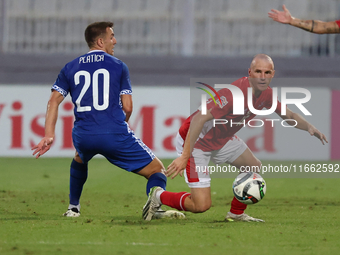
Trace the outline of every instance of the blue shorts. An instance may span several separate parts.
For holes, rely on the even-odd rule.
[[[127,171],[137,172],[149,164],[155,157],[152,151],[131,131],[124,134],[80,134],[73,131],[72,133],[73,143],[80,157],[84,163],[87,163],[91,158],[97,154],[103,155],[111,163]]]

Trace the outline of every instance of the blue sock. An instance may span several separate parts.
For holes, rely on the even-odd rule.
[[[167,177],[162,173],[160,172],[158,172],[150,176],[150,178],[148,180],[146,190],[147,196],[149,193],[151,188],[155,186],[158,186],[164,189],[165,191],[166,187]]]
[[[69,196],[70,200],[70,204],[74,205],[78,205],[82,191],[84,185],[87,179],[88,171],[88,166],[87,164],[79,163],[77,162],[73,159],[70,170],[70,192]]]

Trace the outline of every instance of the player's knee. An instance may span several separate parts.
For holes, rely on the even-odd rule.
[[[156,158],[143,169],[138,173],[149,179],[153,174],[158,173],[163,173],[165,176],[165,169],[163,163],[157,158]]]
[[[157,161],[159,161],[157,165],[154,169],[155,172],[160,172],[164,174],[165,174],[165,168],[163,164],[160,160]]]
[[[83,163],[83,162],[80,157],[79,153],[76,151],[75,153],[74,160],[79,163]]]
[[[194,209],[194,211],[192,212],[197,213],[202,213],[210,209],[211,205],[211,201],[207,202],[198,204],[195,204]]]

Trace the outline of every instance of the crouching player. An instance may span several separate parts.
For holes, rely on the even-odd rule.
[[[249,111],[246,99],[244,105],[244,115],[233,115],[233,97],[231,93],[228,89],[224,88],[219,91],[220,98],[223,98],[222,104],[215,105],[213,101],[207,103],[207,115],[202,115],[198,110],[188,118],[181,127],[177,136],[178,145],[177,148],[180,157],[174,160],[167,168],[167,176],[173,178],[184,171],[185,179],[191,191],[190,193],[185,192],[175,193],[167,191],[160,187],[153,187],[150,194],[146,207],[153,207],[153,213],[162,203],[182,211],[189,211],[195,213],[201,213],[209,209],[211,205],[210,177],[208,172],[196,172],[196,166],[201,169],[205,169],[211,159],[216,164],[228,163],[238,168],[250,166],[255,166],[260,169],[261,163],[242,140],[234,134],[244,126],[236,123],[247,122],[256,116]],[[255,109],[260,110],[264,108],[270,109],[272,105],[272,90],[269,85],[275,73],[273,60],[267,55],[263,54],[259,54],[254,57],[248,70],[249,77],[244,77],[233,82],[243,93],[245,98],[247,98],[248,88],[252,89],[253,104]],[[277,100],[277,107],[275,111],[282,119],[287,119],[287,123],[294,125],[297,123],[296,128],[307,131],[311,135],[316,137],[323,143],[328,142],[326,137],[320,131],[298,114],[293,112],[287,108],[286,115],[281,115],[281,103]],[[262,222],[264,220],[252,217],[244,213],[247,206],[239,201],[234,197],[231,203],[231,208],[225,217],[227,221],[248,221]],[[217,125],[213,128],[213,119],[222,119],[237,124],[232,126],[226,125]]]

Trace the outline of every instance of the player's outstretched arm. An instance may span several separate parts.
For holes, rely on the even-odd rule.
[[[45,135],[42,139],[37,145],[32,148],[33,151],[34,149],[33,155],[36,155],[36,158],[38,158],[49,150],[54,140],[55,134],[55,126],[57,121],[58,115],[58,108],[60,104],[63,100],[64,99],[63,95],[56,91],[53,91],[48,102],[46,113],[45,126]]]
[[[271,9],[271,12],[268,13],[268,17],[272,18],[275,21],[285,24],[290,24],[293,18],[290,13],[288,9],[283,4],[283,11],[279,11],[275,9]]]
[[[177,158],[169,165],[167,169],[166,176],[168,177],[175,178],[179,173],[181,177],[182,176],[184,169],[185,169],[196,142],[200,134],[205,123],[206,122],[214,118],[209,109],[206,115],[202,115],[198,113],[192,117],[192,119],[190,123],[190,127],[185,140],[184,145],[183,151],[181,156]]]
[[[316,137],[321,141],[324,146],[325,142],[328,143],[327,137],[322,133],[313,125],[303,118],[300,114],[293,112],[287,107],[286,115],[281,115],[279,116],[283,119],[294,119],[297,123],[296,128],[309,132],[311,136],[315,136]],[[293,121],[287,121],[287,123],[291,125],[295,125],[296,123]]]
[[[271,12],[267,13],[269,14],[267,15],[275,21],[285,24],[287,24],[300,28],[309,32],[320,34],[331,33],[340,33],[340,29],[338,25],[335,21],[326,22],[318,20],[302,20],[291,16],[291,15],[288,9],[283,4],[283,11],[279,11],[271,8]]]

